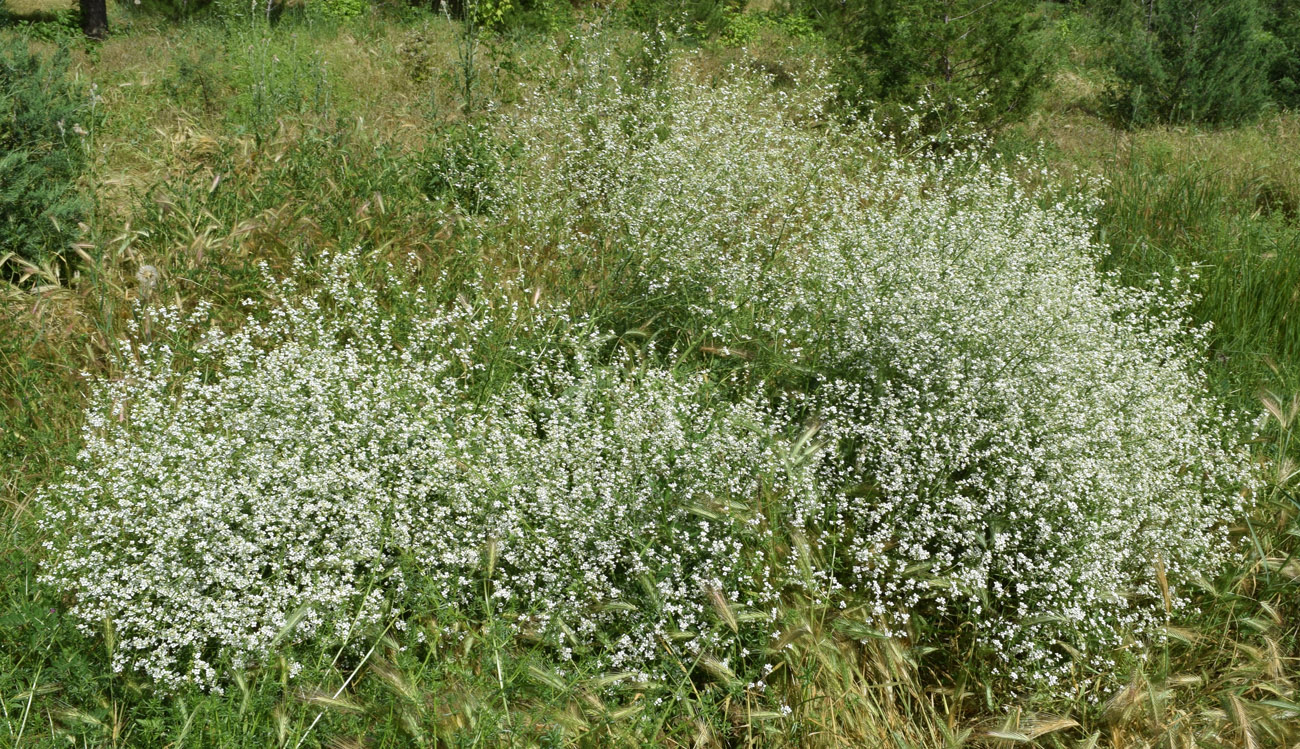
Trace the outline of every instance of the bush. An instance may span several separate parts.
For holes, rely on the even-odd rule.
[[[1117,41],[1114,57],[1118,83],[1110,94],[1117,118],[1131,127],[1155,122],[1229,124],[1252,120],[1269,101],[1268,74],[1275,49],[1261,29],[1262,11],[1258,0],[1122,0],[1112,15]]]
[[[366,11],[368,4],[366,0],[314,0],[306,5],[308,14],[316,17],[334,20],[340,20],[360,16]]]
[[[936,667],[991,670],[1005,687],[1034,683],[1058,694],[1159,642],[1198,578],[1214,575],[1235,551],[1228,529],[1254,482],[1235,422],[1205,390],[1203,331],[1183,322],[1186,301],[1178,288],[1129,289],[1097,271],[1089,184],[1064,201],[1046,200],[972,151],[913,161],[869,125],[837,126],[825,76],[776,92],[762,79],[710,76],[669,59],[661,86],[620,79],[625,60],[607,51],[542,84],[511,125],[520,144],[496,220],[476,226],[475,249],[503,239],[507,269],[537,290],[482,283],[437,290],[449,305],[381,273],[382,295],[361,282],[376,264],[353,252],[329,262],[318,294],[278,284],[268,296],[289,301],[247,322],[241,331],[188,344],[180,314],[160,309],[119,354],[120,377],[93,390],[80,458],[40,499],[51,550],[45,579],[67,594],[83,631],[113,624],[118,667],[141,667],[166,684],[219,682],[219,668],[266,661],[279,640],[346,639],[366,624],[439,608],[505,624],[555,658],[678,680],[683,652],[732,683],[761,678],[782,594],[871,615],[857,630],[900,635],[949,659]]]
[[[95,124],[91,97],[68,77],[69,53],[65,48],[46,58],[30,52],[25,41],[17,39],[0,40],[0,246],[29,262],[41,262],[62,254],[77,237],[79,224],[90,212],[91,202],[77,185],[88,162],[85,141]]]
[[[937,130],[959,118],[973,118],[976,123],[987,128],[1025,117],[1032,109],[1037,93],[1047,84],[1048,59],[1038,40],[1037,3],[1029,0],[990,3],[983,0],[957,0],[941,3],[912,0],[875,0],[847,4],[837,0],[803,0],[801,8],[812,17],[823,34],[842,51],[838,70],[840,96],[852,106],[866,112],[879,104],[909,106],[924,99],[935,106],[927,116],[927,129]]]
[[[744,9],[745,0],[638,0],[625,5],[624,18],[631,27],[645,32],[665,27],[677,35],[698,39],[707,39],[725,31],[731,18]]]
[[[1285,0],[1272,0],[1267,17],[1266,28],[1272,36],[1276,48],[1269,71],[1269,79],[1274,99],[1279,105],[1293,109],[1300,106],[1300,7]]]
[[[188,54],[178,54],[167,72],[160,80],[160,87],[172,101],[181,106],[192,106],[203,112],[210,113],[220,111],[228,95],[226,82],[210,49]]]
[[[817,33],[810,19],[803,14],[775,12],[746,12],[742,10],[729,10],[726,14],[726,23],[719,40],[726,46],[743,46],[757,39],[762,31],[766,29],[775,30],[791,38],[807,41],[815,38]]]
[[[1231,553],[1226,526],[1241,508],[1240,489],[1251,481],[1245,452],[1236,448],[1237,424],[1207,393],[1202,367],[1205,332],[1185,325],[1179,290],[1134,291],[1095,271],[1091,187],[1071,202],[1043,204],[1004,170],[981,165],[978,151],[911,163],[867,125],[839,132],[827,125],[830,104],[809,81],[796,94],[773,93],[760,81],[710,85],[678,81],[661,93],[607,83],[609,71],[591,63],[562,97],[549,90],[540,115],[526,123],[517,225],[539,227],[524,245],[563,251],[546,277],[580,276],[564,293],[580,300],[588,283],[593,306],[614,328],[652,326],[657,336],[739,365],[782,395],[791,428],[817,432],[804,449],[819,471],[819,491],[805,494],[795,510],[820,557],[822,594],[867,602],[883,630],[947,649],[957,663],[967,658],[1012,680],[1061,684],[1073,668],[1111,667],[1131,633],[1144,642],[1160,636],[1168,607],[1184,607],[1192,581],[1219,568]]]
[[[410,80],[416,83],[425,83],[431,80],[439,70],[445,66],[437,44],[437,35],[426,26],[407,32],[397,50],[403,71]]]
[[[514,0],[441,0],[433,3],[435,9],[446,8],[447,12],[457,19],[463,19],[467,20],[477,27],[489,29],[500,27],[504,22],[516,9]]]
[[[666,371],[593,364],[588,339],[569,336],[517,361],[522,373],[484,401],[473,397],[464,384],[485,367],[490,327],[512,322],[491,316],[489,303],[465,303],[444,311],[410,290],[399,295],[406,316],[388,316],[376,295],[354,283],[363,260],[351,252],[328,260],[322,291],[227,336],[212,330],[181,360],[173,343],[201,325],[202,309],[185,319],[169,308],[148,311],[155,342],[140,342],[138,362],[122,348],[126,379],[100,383],[93,394],[78,462],[44,500],[53,556],[45,579],[76,597],[73,612],[88,633],[109,623],[117,638],[114,668],[140,668],[165,685],[219,687],[224,670],[263,662],[279,642],[340,641],[413,602],[506,621],[518,633],[546,639],[559,661],[583,650],[601,667],[659,675],[676,674],[660,643],[670,636],[693,653],[724,652],[753,626],[728,627],[715,611],[716,602],[756,614],[743,620],[768,623],[774,594],[769,558],[741,552],[763,546],[772,529],[756,520],[765,491],[779,491],[784,467],[755,404],[720,402],[702,377],[676,378]]]

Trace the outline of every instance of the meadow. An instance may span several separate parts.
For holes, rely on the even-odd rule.
[[[82,42],[66,9],[10,0],[0,32],[1,121],[48,111],[45,160],[0,160],[0,199],[40,193],[40,222],[0,224],[0,497],[0,735],[16,746],[444,746],[1289,747],[1299,745],[1300,508],[1300,114],[1274,107],[1247,125],[1119,127],[1102,102],[1108,85],[1095,18],[1062,5],[1044,4],[1042,36],[1064,53],[1032,115],[1001,127],[928,129],[925,112],[848,113],[836,91],[834,47],[803,19],[758,2],[711,25],[672,25],[634,4],[548,4],[516,25],[475,24],[428,8],[330,1],[269,13],[220,0],[204,13],[175,19],[155,6],[113,6],[107,40]],[[31,51],[47,68],[12,63]]]

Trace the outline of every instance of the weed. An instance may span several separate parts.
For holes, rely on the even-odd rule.
[[[96,126],[96,113],[92,106],[93,94],[68,77],[69,53],[66,48],[48,57],[32,54],[24,41],[0,41],[0,246],[26,263],[40,264],[65,253],[78,233],[78,223],[88,217],[92,201],[79,185],[86,162],[87,141]]]

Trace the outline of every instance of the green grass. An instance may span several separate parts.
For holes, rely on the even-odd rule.
[[[1058,44],[1066,50],[1055,84],[1039,113],[1007,136],[1014,143],[1043,142],[1046,161],[1066,172],[1087,172],[1108,180],[1101,194],[1105,204],[1098,216],[1100,237],[1111,250],[1102,267],[1118,271],[1127,282],[1140,283],[1154,274],[1200,277],[1191,286],[1201,298],[1193,311],[1197,321],[1214,323],[1212,371],[1218,384],[1237,407],[1257,413],[1263,391],[1290,393],[1300,390],[1300,329],[1293,309],[1300,295],[1300,114],[1285,111],[1266,114],[1259,122],[1226,129],[1156,127],[1128,132],[1114,127],[1103,100],[1112,79],[1105,56],[1105,35],[1091,14],[1052,9]]]
[[[1300,385],[1300,317],[1296,306],[1300,298],[1300,234],[1291,197],[1260,176],[1235,179],[1213,164],[1160,156],[1159,152],[1136,150],[1118,157],[1107,167],[1111,181],[1101,221],[1112,252],[1106,263],[1133,281],[1152,274],[1195,273],[1200,276],[1194,287],[1200,296],[1195,315],[1216,325],[1213,340],[1214,368],[1223,385],[1232,390],[1237,403],[1253,406],[1263,388],[1293,393]]]
[[[1258,396],[1264,391],[1295,392],[1300,386],[1300,330],[1294,304],[1300,300],[1300,223],[1296,210],[1300,178],[1293,166],[1300,150],[1295,134],[1300,121],[1295,114],[1278,114],[1256,125],[1225,131],[1152,130],[1130,134],[1111,130],[1093,119],[1069,112],[1036,125],[1036,134],[1047,138],[1046,158],[1067,171],[1087,171],[1104,177],[1103,206],[1098,215],[1099,237],[1110,250],[1102,267],[1120,272],[1126,282],[1139,284],[1155,274],[1188,279],[1199,299],[1192,312],[1198,321],[1214,323],[1212,368],[1217,382],[1236,406],[1252,412],[1259,410]]]
[[[539,644],[509,638],[492,624],[430,609],[406,632],[384,627],[361,634],[354,647],[293,654],[308,667],[291,682],[284,658],[242,675],[222,694],[159,694],[143,676],[111,672],[112,631],[86,637],[61,612],[66,605],[36,580],[43,556],[34,497],[77,452],[85,378],[114,375],[107,353],[130,319],[140,265],[153,264],[165,273],[156,293],[189,309],[202,300],[216,305],[218,319],[234,325],[242,298],[268,298],[256,264],[286,272],[293,258],[361,244],[378,263],[416,257],[417,276],[467,278],[480,266],[506,277],[520,265],[511,248],[483,241],[485,221],[449,211],[447,196],[416,179],[466,123],[455,26],[433,17],[392,15],[335,25],[283,25],[274,31],[194,23],[176,27],[141,22],[90,53],[78,51],[78,74],[99,85],[106,121],[94,134],[89,187],[99,202],[81,258],[64,267],[26,268],[0,294],[0,738],[16,746],[830,746],[1290,746],[1300,738],[1296,673],[1300,655],[1300,549],[1297,417],[1289,395],[1300,391],[1300,121],[1287,113],[1256,126],[1221,132],[1154,131],[1121,135],[1087,110],[1087,91],[1029,124],[1028,133],[1049,139],[1045,157],[1058,167],[1098,172],[1109,179],[1098,229],[1110,253],[1103,263],[1129,280],[1196,269],[1197,321],[1215,324],[1210,372],[1236,407],[1259,413],[1261,391],[1275,392],[1255,452],[1270,482],[1258,510],[1237,529],[1254,550],[1240,566],[1197,592],[1200,613],[1172,624],[1170,643],[1108,703],[1100,705],[1023,696],[1011,707],[967,674],[928,671],[923,648],[855,633],[856,614],[791,597],[782,613],[786,637],[772,646],[774,690],[793,712],[738,697],[724,675],[657,686],[617,682],[580,668],[559,676],[538,656]],[[484,41],[476,93],[500,107],[519,106],[513,84],[565,63],[541,35]],[[780,44],[756,47],[754,64],[789,68]],[[404,59],[435,70],[403,68]]]

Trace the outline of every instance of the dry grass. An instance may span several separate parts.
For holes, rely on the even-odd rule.
[[[5,6],[13,14],[19,16],[29,16],[47,14],[71,9],[77,6],[72,0],[5,0]]]

